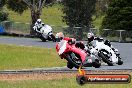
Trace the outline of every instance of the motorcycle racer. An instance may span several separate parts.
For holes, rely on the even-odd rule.
[[[58,41],[59,43],[61,40],[65,40],[68,41],[69,44],[75,44],[75,46],[82,49],[83,50],[88,51],[88,49],[86,45],[82,42],[76,42],[76,39],[74,38],[64,37],[64,34],[61,32],[60,32],[56,34],[56,38]]]
[[[41,19],[37,19],[36,23],[35,23],[33,28],[36,32],[36,36],[42,40],[44,42],[48,41],[47,40],[51,41],[56,42],[56,39],[53,33],[52,28],[52,27],[46,24],[42,23]]]
[[[105,45],[107,45],[113,49],[114,51],[118,50],[114,48],[111,44],[109,40],[104,40],[104,39],[99,37],[95,37],[95,35],[91,32],[87,34],[88,41],[87,44],[89,48],[93,46],[94,42],[93,43],[94,40],[103,41]]]
[[[99,45],[101,47],[102,46],[103,49],[105,48],[105,45],[108,46],[106,49],[108,49],[108,47],[110,47],[112,51],[113,50],[116,55],[116,56],[120,58],[119,54],[120,55],[117,48],[117,49],[114,47],[113,46],[109,40],[106,39],[106,40],[100,37],[95,37],[95,35],[93,33],[89,33],[87,34],[88,42],[87,42],[87,45],[89,49],[91,54],[94,54],[95,56],[97,56],[97,54],[99,51],[98,51],[100,48],[98,48]],[[119,64],[122,64],[124,62],[121,59],[119,59],[119,61],[118,62]],[[104,46],[102,46],[101,42],[104,44]],[[109,65],[113,65],[113,64],[109,64]],[[100,45],[101,44],[101,45]]]
[[[64,34],[62,32],[58,32],[55,37],[56,37],[56,41],[59,42],[64,38]]]
[[[61,39],[60,40],[58,43],[63,40],[69,41],[68,42],[69,45],[75,44],[75,47],[79,48],[83,50],[87,53],[87,57],[86,57],[84,62],[82,63],[84,67],[85,66],[88,67],[93,65],[92,62],[93,62],[92,59],[97,59],[93,56],[92,56],[90,52],[83,42],[76,42],[76,39],[74,38],[64,37],[63,33],[61,32],[62,33],[58,33],[57,32],[56,37]],[[59,46],[56,45],[56,51],[58,48]],[[63,59],[63,56],[60,58]],[[63,36],[62,37],[62,35],[63,35]],[[59,51],[57,51],[57,52],[58,52]],[[91,63],[91,64],[90,65],[90,63]],[[99,63],[99,65],[100,65],[100,64]]]
[[[33,28],[35,28],[33,29],[39,33],[41,33],[40,30],[40,29],[46,24],[42,23],[41,19],[37,19],[37,20]]]

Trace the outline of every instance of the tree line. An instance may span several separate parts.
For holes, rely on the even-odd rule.
[[[112,29],[115,30],[124,30],[131,31],[132,29],[132,0],[62,0],[61,3],[63,5],[63,9],[62,10],[65,15],[63,17],[63,21],[66,22],[67,25],[71,27],[77,27],[75,26],[81,27],[85,27],[90,28],[92,23],[92,17],[93,15],[97,16],[104,15],[104,18],[102,24],[101,29],[106,28]],[[42,12],[42,8],[53,5],[55,2],[56,4],[56,0],[0,0],[0,21],[7,20],[7,16],[9,15],[4,12],[2,12],[2,8],[6,5],[8,9],[10,9],[21,14],[27,9],[30,9],[31,13],[31,25],[31,34],[35,32],[32,29],[32,27],[38,18],[40,18]]]

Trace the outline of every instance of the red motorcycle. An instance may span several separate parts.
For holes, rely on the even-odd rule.
[[[91,54],[90,54],[84,50],[79,47],[81,46],[77,46],[80,44],[70,41],[72,40],[64,40],[60,41],[60,42],[56,44],[56,49],[58,53],[61,58],[62,59],[66,59],[67,61],[67,67],[71,69],[74,67],[77,68],[79,68],[79,66],[88,67],[92,67],[92,66],[96,68],[100,67],[101,65],[100,61],[97,59],[93,57],[91,57]]]

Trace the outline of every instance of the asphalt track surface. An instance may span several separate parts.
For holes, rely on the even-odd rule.
[[[132,57],[131,59],[132,55],[132,43],[118,43],[112,42],[112,45],[119,50],[119,54],[120,53],[122,58],[124,62],[124,64],[123,65],[119,65],[109,66],[104,63],[102,65],[100,68],[88,67],[84,69],[89,70],[132,70]],[[31,46],[40,47],[44,48],[42,47],[49,48],[55,48],[55,43],[51,41],[47,42],[41,42],[41,40],[36,38],[37,39],[31,38],[23,38],[5,37],[1,36],[3,37],[0,37],[0,44],[7,44],[14,45],[27,46]],[[72,71],[70,70],[66,67],[55,67],[53,68],[47,68],[47,70],[56,71]],[[36,68],[32,70],[36,71],[36,69],[40,71],[42,71],[46,69],[44,68]],[[74,71],[77,69],[71,69]],[[30,71],[29,69],[28,71]]]

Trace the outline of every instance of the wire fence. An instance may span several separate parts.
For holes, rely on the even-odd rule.
[[[30,34],[30,24],[28,23],[15,22],[7,21],[3,21],[5,22],[1,22],[1,24],[3,27],[5,31],[5,32],[10,33],[23,34]]]
[[[10,33],[11,35],[11,33],[20,34],[30,35],[30,23],[28,23],[14,22],[8,21],[4,21],[0,23],[3,27],[6,33]],[[86,39],[86,32],[83,32],[87,29],[85,28],[77,27],[71,28],[73,27],[63,26],[57,26],[51,25],[51,26],[53,29],[53,33],[55,34],[59,32],[63,32],[65,36],[72,37],[79,39],[85,38],[83,37],[84,35]]]
[[[132,31],[118,30],[104,29],[101,34],[102,36],[103,37],[104,37],[112,41],[125,42],[132,42]]]
[[[111,41],[120,41],[118,42],[127,41],[131,41],[132,43],[132,31],[117,30],[117,31],[109,29],[104,29],[104,30],[100,32],[99,30],[95,28],[79,27],[75,27],[61,26],[57,26],[51,25],[51,26],[53,29],[53,33],[55,34],[59,32],[63,32],[65,36],[70,37],[76,38],[78,40],[83,40],[81,39],[86,40],[87,38],[87,33],[89,32],[93,32],[95,35],[100,36],[101,36],[110,40]],[[30,23],[13,22],[10,21],[4,21],[0,23],[0,24],[4,29],[6,33],[12,33],[19,34],[30,35]]]

